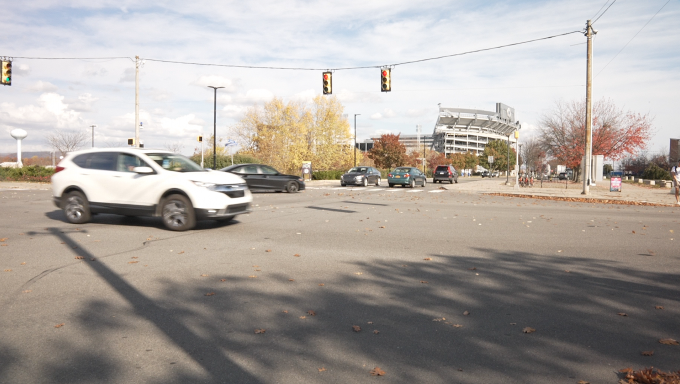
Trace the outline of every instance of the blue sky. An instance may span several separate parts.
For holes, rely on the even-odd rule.
[[[579,30],[607,1],[431,1],[424,5],[409,1],[224,1],[166,2],[74,0],[33,0],[21,6],[4,7],[0,19],[0,55],[18,57],[125,57],[239,65],[326,68],[389,64],[480,49]],[[521,140],[534,134],[540,117],[551,109],[557,100],[573,100],[585,97],[586,38],[580,33],[520,46],[394,67],[392,93],[379,92],[379,69],[341,70],[334,72],[334,94],[343,104],[352,124],[357,113],[358,141],[387,132],[413,134],[419,124],[425,133],[432,133],[438,106],[494,110],[497,101],[514,107],[522,126]],[[16,127],[27,130],[23,151],[48,150],[45,135],[53,129],[87,131],[95,123],[95,145],[103,146],[123,145],[134,133],[134,63],[129,59],[93,60],[39,60],[15,58],[12,87],[0,88],[0,153],[14,152],[17,146],[8,133]],[[187,155],[196,148],[195,135],[208,134],[213,130],[213,92],[207,85],[226,86],[218,92],[218,136],[228,138],[230,129],[248,108],[275,98],[307,101],[321,93],[321,71],[290,71],[179,65],[147,60],[140,73],[140,113],[144,126],[141,136],[147,148],[179,143]],[[604,67],[668,0],[633,1],[617,0],[594,26],[599,31],[594,41],[594,99],[610,98],[621,108],[654,116],[655,135],[647,148],[653,152],[668,149],[668,137],[680,137],[676,114],[680,99],[680,3],[672,0],[608,66]]]

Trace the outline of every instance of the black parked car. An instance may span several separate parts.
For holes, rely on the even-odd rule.
[[[305,189],[305,184],[303,180],[300,176],[282,174],[272,167],[267,165],[257,164],[235,164],[219,170],[229,172],[237,175],[244,179],[249,189],[254,190],[267,190],[295,192]]]
[[[440,183],[447,180],[450,184],[458,183],[458,174],[456,170],[453,166],[449,165],[440,165],[436,167],[436,168],[433,174],[433,181],[435,184],[438,180]]]
[[[341,176],[341,186],[345,186],[349,184],[360,185],[366,186],[370,184],[373,184],[377,186],[381,186],[381,176],[380,171],[375,168],[366,166],[360,166],[349,169],[349,171]]]

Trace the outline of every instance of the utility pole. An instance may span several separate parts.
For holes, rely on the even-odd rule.
[[[214,125],[213,146],[213,169],[217,171],[216,156],[216,140],[217,142],[216,133],[216,95],[217,89],[223,88],[225,87],[207,86],[214,89]]]
[[[139,69],[141,64],[139,56],[135,56],[135,144],[134,142],[135,147],[139,148],[139,139],[140,134],[139,125]]]
[[[357,158],[356,160],[357,152],[356,154],[357,148],[357,133],[356,120],[356,116],[361,115],[359,114],[354,114],[354,167],[358,166],[357,165]]]
[[[508,134],[507,145],[507,150],[506,163],[507,167],[506,174],[506,185],[510,185],[509,180],[509,157],[510,141],[509,143],[510,134]]]
[[[98,126],[95,125],[92,125],[90,126],[92,130],[92,148],[94,148],[94,128]]]
[[[518,148],[519,140],[519,131],[516,130],[514,133],[514,136],[516,140],[516,160],[515,169],[516,173],[515,178],[515,183],[514,188],[515,190],[519,190],[519,152]]]
[[[583,195],[589,195],[589,187],[591,175],[592,141],[592,69],[593,53],[592,38],[597,32],[592,27],[591,20],[587,20],[586,26],[586,30],[584,34],[587,38],[587,68],[586,91],[586,120],[585,124],[586,128],[585,137],[585,154],[583,163]]]

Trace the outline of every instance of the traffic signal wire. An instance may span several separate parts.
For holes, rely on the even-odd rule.
[[[436,60],[453,57],[516,46],[554,38],[582,32],[583,31],[572,31],[564,33],[535,39],[513,43],[492,47],[446,55],[434,57],[389,64],[383,64],[364,66],[346,67],[330,69],[330,71],[351,70],[375,68],[395,67],[400,65],[404,65]],[[321,68],[289,67],[261,66],[225,64],[191,62],[166,60],[149,58],[145,58],[142,60],[164,63],[187,65],[237,68],[256,69],[285,70],[329,71],[327,67]],[[54,57],[26,57],[14,56],[15,59],[39,60],[95,60],[118,59],[128,59],[134,61],[134,59],[127,57],[102,57],[94,58]]]

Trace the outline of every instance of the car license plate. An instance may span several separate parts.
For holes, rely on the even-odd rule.
[[[397,175],[396,174],[395,178],[401,178],[401,176]]]

